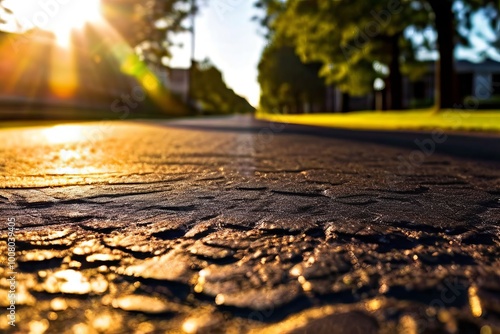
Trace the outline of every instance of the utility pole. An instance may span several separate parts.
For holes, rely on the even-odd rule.
[[[195,57],[195,25],[196,5],[196,0],[191,0],[191,31],[192,35],[191,46],[191,60],[193,64]]]
[[[194,79],[195,61],[195,24],[196,4],[196,0],[191,0],[190,16],[191,24],[190,22],[191,28],[190,30],[191,34],[191,58],[189,71],[188,76],[188,106],[194,109],[196,105],[194,98],[193,83]]]

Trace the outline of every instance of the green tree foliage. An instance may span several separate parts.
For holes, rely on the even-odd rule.
[[[5,17],[9,15],[12,15],[12,11],[9,8],[5,7],[4,2],[3,0],[0,0],[0,24],[6,23],[6,21]]]
[[[405,74],[414,79],[423,73],[424,65],[415,59],[415,50],[423,45],[414,45],[405,34],[410,26],[415,33],[431,27],[438,33],[437,43],[428,46],[437,48],[440,55],[439,75],[437,85],[440,92],[437,97],[438,107],[449,108],[456,106],[458,83],[454,68],[454,49],[459,36],[456,32],[456,16],[453,10],[453,5],[459,3],[463,5],[462,11],[472,11],[495,1],[488,0],[362,0],[340,1],[305,0],[258,0],[257,5],[267,10],[266,15],[260,22],[269,29],[268,37],[272,40],[274,35],[283,35],[291,40],[296,52],[303,62],[317,61],[323,64],[320,74],[325,78],[328,84],[332,84],[351,95],[364,95],[372,91],[374,79],[385,79],[385,95],[388,108],[397,109],[401,108],[402,88],[402,75]],[[468,18],[467,13],[462,13],[464,17]]]
[[[430,8],[423,6],[414,6],[411,1],[371,0],[334,1],[309,0],[299,1],[289,0],[281,17],[275,20],[275,28],[293,40],[298,54],[303,61],[320,61],[323,65],[321,72],[329,84],[333,84],[350,95],[364,95],[373,91],[373,83],[376,78],[386,79],[389,106],[394,109],[401,109],[402,68],[409,70],[413,67],[407,65],[415,61],[412,45],[406,41],[403,32],[410,24],[420,28],[425,26],[430,16]],[[388,67],[388,72],[379,70]]]
[[[324,107],[326,88],[324,80],[319,78],[318,74],[322,63],[316,62],[305,64],[296,53],[292,40],[286,37],[282,32],[275,29],[276,20],[280,18],[286,8],[280,0],[261,0],[256,3],[256,7],[264,9],[266,13],[263,17],[257,18],[262,27],[266,28],[265,35],[269,42],[262,55],[259,65],[259,75],[258,79],[261,87],[261,105],[265,110],[282,113],[311,111],[318,106]]]
[[[261,17],[254,17],[253,19],[259,22],[260,25],[266,29],[264,36],[269,40],[271,40],[273,35],[275,32],[275,25],[276,21],[283,13],[286,8],[286,2],[279,0],[257,0],[254,5],[257,8],[261,9],[265,14]]]
[[[279,113],[294,112],[299,113],[304,112],[304,106],[307,106],[310,111],[316,105],[324,105],[326,88],[323,80],[317,76],[321,64],[317,63],[304,64],[296,54],[293,47],[276,44],[271,44],[265,49],[259,64],[259,75],[258,79],[261,86],[261,105],[265,110],[279,112]]]
[[[195,64],[192,73],[192,97],[198,104],[204,114],[223,114],[246,113],[250,113],[254,112],[254,108],[250,105],[246,99],[236,94],[232,89],[228,88],[223,79],[222,73],[208,60],[203,61]]]
[[[106,18],[122,36],[133,47],[144,57],[147,62],[161,64],[164,57],[170,57],[169,47],[171,47],[170,34],[188,30],[184,23],[185,19],[196,9],[191,6],[195,1],[187,0],[103,0],[104,13]]]

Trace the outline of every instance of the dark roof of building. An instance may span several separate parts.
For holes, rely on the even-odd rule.
[[[464,60],[460,60],[456,62],[456,67],[458,72],[489,72],[500,73],[500,62],[495,61],[490,59],[484,61],[479,63],[476,63]]]
[[[476,72],[489,73],[500,74],[500,63],[490,59],[487,59],[482,62],[478,63],[471,62],[466,60],[455,60],[455,67],[458,73],[469,73]],[[429,73],[433,73],[435,71],[435,67],[436,61],[426,61],[425,63],[427,64]]]

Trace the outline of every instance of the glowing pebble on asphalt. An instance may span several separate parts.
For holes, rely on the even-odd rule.
[[[137,333],[153,333],[155,329],[154,325],[150,322],[146,322],[148,321],[140,323],[137,327],[136,332]]]
[[[480,331],[480,334],[493,334],[492,328],[489,326],[486,325],[482,327]]]
[[[295,265],[290,271],[290,275],[297,277],[302,275],[303,269],[302,271],[302,267],[299,263],[299,265]]]
[[[68,307],[67,302],[62,298],[56,298],[52,300],[50,304],[52,310],[55,311],[63,311],[67,309]]]
[[[218,305],[223,305],[225,301],[225,298],[223,294],[218,294],[215,299],[215,303]]]
[[[78,324],[77,324],[72,327],[72,333],[75,334],[85,334],[92,333],[90,329],[86,324],[82,323]]]
[[[198,327],[197,323],[195,319],[189,319],[183,323],[182,328],[185,333],[192,334],[190,333],[195,333],[198,331]]]
[[[108,290],[109,283],[103,275],[98,275],[98,276],[92,279],[90,284],[93,292],[99,294],[101,294]]]
[[[376,298],[366,302],[365,305],[367,310],[373,312],[379,310],[383,305],[383,301],[380,299]]]
[[[189,266],[189,258],[175,253],[176,252],[170,252],[170,253],[143,261],[136,265],[133,265],[123,269],[123,274],[128,276],[141,277],[148,279],[164,280],[169,281],[173,281],[185,283],[189,282],[193,273],[192,272]]]
[[[215,331],[216,327],[220,332],[220,325],[223,321],[222,317],[215,314],[209,313],[205,313],[207,314],[203,314],[191,317],[185,320],[182,326],[182,330],[186,333],[190,334],[195,333],[202,333]]]
[[[31,321],[28,325],[30,334],[42,334],[46,332],[49,327],[49,321],[45,319],[38,321]]]
[[[16,293],[16,304],[19,305],[34,305],[36,304],[36,300],[34,296],[29,292],[26,282],[18,282],[18,284]],[[7,296],[7,290],[0,290],[1,292],[5,291],[5,297],[8,297]],[[4,300],[8,300],[9,299],[5,298]]]
[[[47,292],[52,293],[63,293],[76,294],[80,295],[87,294],[91,291],[91,286],[86,277],[79,272],[74,270],[68,269],[70,270],[65,270],[59,271],[48,277],[44,284],[44,288]]]
[[[112,307],[119,308],[125,311],[138,312],[153,314],[158,314],[165,313],[171,311],[171,310],[165,302],[159,299],[151,297],[139,295],[129,295],[112,300]]]
[[[57,255],[53,252],[48,250],[39,250],[32,252],[28,252],[23,255],[20,260],[24,262],[27,261],[43,261],[52,259]]]
[[[417,334],[418,332],[418,327],[417,323],[414,318],[408,315],[405,315],[400,319],[399,324],[399,328],[400,332],[410,334]]]
[[[469,303],[472,314],[475,317],[481,317],[482,313],[483,313],[481,303],[479,298],[477,295],[477,288],[473,286],[471,286],[468,291],[469,297]]]
[[[106,313],[96,315],[92,322],[92,327],[100,332],[109,332],[118,330],[120,328],[122,320],[121,316],[113,313],[106,312]]]
[[[97,253],[95,254],[94,254],[87,256],[86,261],[89,262],[105,262],[116,261],[121,260],[121,256],[117,254],[107,254]]]

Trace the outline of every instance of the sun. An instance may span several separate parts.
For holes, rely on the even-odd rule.
[[[102,19],[101,8],[101,0],[72,0],[61,6],[61,15],[56,19],[52,23],[47,29],[51,31],[56,35],[57,42],[61,45],[66,46],[70,43],[72,30],[80,29],[88,23],[97,22]]]
[[[17,25],[21,27],[21,30],[28,30],[34,28],[51,31],[55,34],[58,44],[62,46],[68,46],[70,43],[72,30],[83,28],[87,23],[102,21],[101,0],[51,0],[47,1],[27,0],[20,1],[18,0],[5,0],[5,6],[13,11]]]

